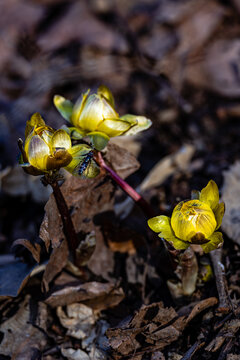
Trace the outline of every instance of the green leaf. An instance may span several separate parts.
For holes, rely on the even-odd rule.
[[[88,138],[89,137],[92,144],[95,149],[99,151],[103,150],[107,145],[108,141],[110,140],[108,136],[105,134],[101,132],[92,132],[87,134]]]
[[[73,110],[73,103],[70,101],[59,95],[55,95],[53,101],[55,106],[59,112],[63,117],[65,119],[70,122],[71,117]]]

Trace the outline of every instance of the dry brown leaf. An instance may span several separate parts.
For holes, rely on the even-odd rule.
[[[77,339],[81,339],[82,340],[90,336],[91,332],[96,321],[96,319],[92,308],[80,303],[72,303],[74,304],[67,305],[65,310],[60,305],[57,309],[57,315],[63,327],[67,329],[67,335],[71,336]]]
[[[0,67],[7,63],[8,59],[10,61],[11,57],[14,57],[16,43],[19,37],[27,32],[31,33],[42,18],[44,14],[44,9],[42,4],[37,5],[23,0],[10,0],[6,1],[0,1],[0,30],[1,34],[0,43],[1,48],[0,61]],[[24,16],[20,16],[20,14],[24,14]]]
[[[139,169],[140,165],[136,158],[125,149],[120,147],[115,144],[111,143],[109,143],[107,147],[107,152],[105,156],[106,161],[110,164],[112,168],[120,177],[124,179]]]
[[[127,324],[120,328],[108,329],[106,333],[110,345],[114,351],[113,355],[117,360],[121,355],[133,357],[138,355],[138,353],[151,352],[163,349],[178,339],[182,332],[192,319],[205,309],[214,305],[218,302],[216,298],[209,298],[198,303],[192,310],[188,316],[178,316],[173,308],[164,308],[162,303],[155,303],[148,306],[143,306]]]
[[[227,170],[223,172],[224,180],[221,199],[225,204],[225,208],[226,208],[221,227],[228,237],[238,244],[240,245],[240,228],[239,226],[240,218],[240,163],[238,160]]]
[[[98,48],[102,48],[106,50],[116,50],[121,53],[125,53],[128,48],[127,43],[120,33],[115,32],[112,28],[108,28],[104,23],[97,19],[94,15],[89,12],[85,2],[73,2],[70,6],[68,11],[56,22],[46,34],[41,35],[38,41],[38,45],[45,51],[53,51],[64,46],[70,42],[75,40],[79,41],[83,44],[97,46]]]
[[[231,39],[223,39],[217,40],[205,50],[204,58],[199,61],[192,64],[187,67],[186,78],[188,81],[198,87],[203,87],[214,91],[224,96],[231,97],[239,97],[240,93],[239,71],[240,51],[240,42],[238,37]]]
[[[29,240],[25,239],[19,239],[15,240],[12,246],[13,249],[16,246],[21,245],[26,248],[30,251],[33,257],[38,263],[40,262],[41,248],[40,244],[36,243],[32,244]]]
[[[53,307],[63,306],[77,302],[83,303],[95,309],[101,310],[110,307],[116,306],[124,297],[123,290],[112,283],[103,283],[92,281],[94,282],[80,283],[79,281],[72,285],[68,284],[62,288],[57,290],[53,290],[49,296],[45,301],[49,305]]]
[[[20,360],[27,360],[31,359],[34,353],[39,352],[39,354],[46,344],[46,337],[43,331],[46,331],[47,309],[45,304],[41,302],[38,302],[38,310],[36,324],[38,326],[33,326],[30,322],[31,315],[31,311],[29,303],[30,301],[30,296],[28,295],[21,304],[19,309],[12,318],[11,317],[2,324],[1,325],[1,331],[4,335],[0,348],[0,353],[7,356],[11,356],[11,359]]]
[[[49,289],[49,284],[55,277],[58,273],[60,273],[67,263],[69,254],[67,242],[64,238],[57,248],[54,248],[49,260],[46,266],[42,281],[43,287],[43,288],[47,293]]]

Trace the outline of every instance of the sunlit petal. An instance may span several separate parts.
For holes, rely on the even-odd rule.
[[[28,158],[30,164],[38,169],[42,170],[46,170],[47,157],[50,155],[50,150],[49,148],[43,140],[38,135],[34,135],[31,139],[29,143],[27,154]]]
[[[112,93],[108,88],[107,86],[103,85],[101,85],[98,89],[97,94],[98,92],[98,95],[104,96],[108,101],[114,109],[114,98]]]
[[[202,248],[205,253],[207,253],[218,248],[222,246],[223,242],[223,237],[221,232],[215,232],[208,238],[209,242],[205,244],[201,245]]]
[[[76,127],[78,127],[80,126],[79,123],[80,116],[83,108],[84,107],[87,100],[90,89],[88,91],[84,93],[81,97],[79,97],[73,108],[71,119],[72,124]]]
[[[61,129],[59,130],[57,130],[53,135],[51,141],[51,148],[53,151],[57,148],[62,148],[68,150],[71,148],[71,139],[70,137],[65,130]]]
[[[200,201],[204,202],[209,205],[212,210],[214,210],[218,204],[219,202],[219,193],[217,184],[212,180],[210,180],[205,188],[202,189],[200,193]]]
[[[39,113],[34,113],[31,117],[26,123],[25,134],[25,140],[31,132],[35,127],[45,126],[45,123],[43,119]]]
[[[137,133],[147,129],[151,126],[152,123],[151,120],[143,116],[139,116],[127,114],[125,115],[120,117],[120,119],[121,119],[128,122],[131,126],[124,134],[124,135],[128,135],[128,136],[137,134]]]
[[[214,213],[216,220],[217,224],[216,231],[221,225],[222,221],[225,211],[225,205],[222,201],[221,204],[220,202],[216,208],[215,208]]]
[[[129,129],[129,124],[126,122],[119,119],[105,119],[98,127],[98,131],[106,133],[109,137],[113,137],[118,136],[125,132],[126,132],[127,129]]]

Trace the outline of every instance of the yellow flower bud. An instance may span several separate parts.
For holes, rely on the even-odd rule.
[[[98,150],[102,150],[106,145],[110,138],[123,135],[132,135],[138,132],[146,129],[151,126],[151,121],[143,116],[125,115],[120,118],[114,107],[114,99],[112,94],[106,86],[100,86],[97,93],[89,95],[89,91],[84,94],[74,105],[68,100],[59,95],[55,95],[54,100],[54,104],[63,117],[71,122],[76,129],[75,131],[75,135],[78,139],[85,136],[89,136],[94,147]]]
[[[198,244],[202,246],[204,252],[208,252],[222,246],[223,241],[221,232],[215,232],[220,227],[224,213],[224,203],[219,203],[219,195],[218,188],[215,182],[211,180],[205,188],[200,193],[194,192],[195,200],[184,201],[180,202],[174,209],[171,218],[162,215],[149,219],[148,224],[152,230],[159,233],[159,236],[166,240],[176,249],[180,250],[185,249],[191,244]]]
[[[205,240],[215,231],[216,225],[216,221],[213,212],[210,207],[206,204],[198,200],[192,200],[185,202],[181,202],[174,208],[171,219],[171,225],[174,232],[177,237],[185,241],[188,241],[192,243],[200,243],[209,242]]]
[[[27,123],[25,132],[26,138],[25,145],[22,147],[22,141],[19,142],[21,149],[22,155],[20,160],[20,164],[26,172],[32,175],[39,175],[47,173],[54,170],[58,170],[63,167],[76,175],[79,175],[75,170],[87,152],[91,151],[91,148],[84,145],[72,146],[70,137],[64,129],[56,130],[46,125],[44,121],[38,113],[35,113]]]

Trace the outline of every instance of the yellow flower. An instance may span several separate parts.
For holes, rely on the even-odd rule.
[[[191,244],[200,244],[204,252],[206,253],[221,246],[223,242],[222,233],[217,231],[221,224],[225,209],[224,202],[219,203],[219,193],[218,188],[215,182],[212,179],[201,192],[193,192],[194,199],[192,200],[180,202],[174,209],[171,218],[164,216],[158,216],[148,220],[148,224],[151,229],[160,234],[158,235],[168,241],[175,249],[179,250],[186,249]]]
[[[133,135],[150,127],[152,122],[144,116],[137,116],[128,114],[120,117],[119,116],[114,107],[114,99],[112,94],[106,86],[100,86],[98,89],[97,94],[89,94],[89,90],[78,99],[74,106],[70,101],[59,95],[54,95],[54,104],[63,117],[72,123],[73,127],[68,130],[72,138],[76,139],[80,139],[86,136],[90,137],[90,139],[95,149],[102,150],[107,144],[110,138],[123,135]]]
[[[72,146],[70,137],[64,129],[56,130],[46,125],[44,121],[39,113],[35,113],[27,123],[25,131],[25,143],[21,150],[22,154],[20,160],[20,164],[26,172],[32,175],[39,175],[47,173],[54,170],[58,170],[63,167],[75,175],[83,176],[84,171],[80,174],[78,174],[78,170],[82,162],[87,154],[93,150],[90,147],[85,145],[80,145]]]

